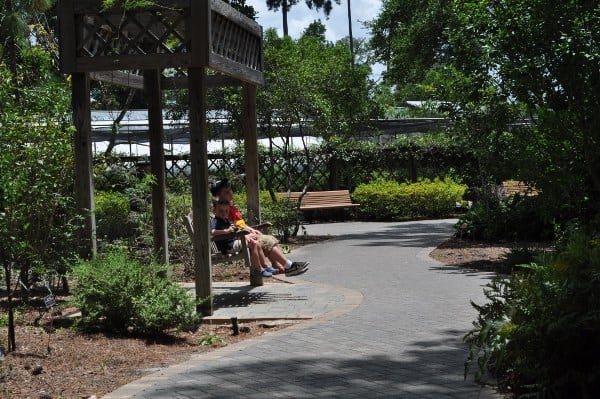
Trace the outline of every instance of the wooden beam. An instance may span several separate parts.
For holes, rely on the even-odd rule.
[[[73,123],[75,127],[75,133],[73,138],[74,148],[75,176],[75,198],[78,211],[83,220],[83,227],[80,231],[79,255],[85,258],[95,257],[97,252],[93,178],[91,124],[90,93],[89,78],[86,73],[73,73],[71,78],[72,86],[72,97]]]
[[[247,197],[247,220],[250,225],[257,225],[261,223],[260,208],[259,165],[258,158],[257,133],[256,98],[256,86],[244,82],[242,93],[242,110],[243,122],[242,126],[244,137],[244,142],[245,178]],[[262,285],[262,277],[251,273],[250,278],[250,282],[252,286],[258,286]]]
[[[89,77],[93,80],[100,81],[120,86],[136,89],[142,90],[144,87],[144,83],[143,76],[132,73],[125,72],[119,71],[107,71],[103,72],[91,72]]]
[[[211,5],[210,0],[196,0],[191,3],[191,21],[190,34],[191,62],[190,66],[195,67],[207,66],[209,61],[209,55],[211,51]]]
[[[211,260],[210,254],[209,219],[208,169],[207,145],[208,135],[206,119],[206,99],[207,89],[205,68],[188,68],[190,139],[191,173],[193,222],[194,227],[193,246],[194,257],[196,298],[199,302],[198,311],[205,315],[212,315],[213,311]]]
[[[143,83],[143,76],[128,72],[118,71],[105,71],[101,72],[90,72],[90,79],[120,86],[142,90],[144,86]],[[219,74],[215,75],[209,75],[206,77],[207,81],[207,88],[213,88],[231,86],[242,86],[242,81],[226,75]],[[187,89],[188,85],[187,76],[179,76],[175,77],[161,77],[160,87],[162,91],[167,90]]]
[[[211,0],[211,7],[212,11],[220,14],[230,21],[232,21],[241,27],[241,28],[250,32],[256,36],[262,36],[262,29],[260,25],[255,21],[249,18],[234,8],[230,5],[220,0]]]
[[[215,53],[210,53],[210,61],[208,66],[215,70],[245,82],[260,85],[264,85],[264,76],[262,71],[256,70]]]
[[[64,73],[71,73],[75,71],[76,51],[76,40],[75,23],[73,11],[73,0],[60,0],[58,5],[59,27],[59,41],[60,63],[61,71]]]
[[[136,55],[102,56],[92,57],[76,57],[76,70],[80,72],[105,71],[117,70],[140,69],[164,69],[170,67],[187,67],[190,65],[191,57],[189,53],[176,53],[172,54],[160,53],[152,53],[154,54]]]
[[[163,264],[167,264],[169,260],[167,224],[166,199],[166,177],[163,140],[163,123],[160,81],[161,74],[160,70],[145,70],[143,78],[145,95],[148,105],[149,138],[150,146],[150,152],[151,172],[155,179],[155,183],[152,188],[152,210],[153,232],[154,254]]]
[[[99,13],[103,9],[102,0],[77,0],[75,4],[75,12],[78,14]],[[161,0],[156,2],[158,6],[154,7],[147,7],[151,9],[154,8],[187,8],[190,4],[190,0]],[[122,8],[116,7],[109,10],[110,13],[122,13]]]

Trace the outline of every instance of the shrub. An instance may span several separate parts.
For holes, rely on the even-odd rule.
[[[467,188],[466,185],[459,184],[448,178],[442,180],[437,178],[432,181],[424,178],[416,183],[399,183],[392,181],[379,179],[367,184],[360,184],[352,195],[354,201],[361,204],[359,210],[360,214],[364,217],[377,220],[394,220],[402,218],[437,217],[447,216],[455,210],[456,202],[460,202]]]
[[[130,210],[130,201],[120,193],[112,192],[99,192],[95,197],[97,228],[97,233],[98,237],[113,239],[131,236],[134,230],[132,224],[128,221]]]
[[[475,328],[464,338],[471,348],[465,371],[476,361],[479,369],[477,378],[489,365],[500,379],[513,387],[516,394],[532,394],[537,397],[564,397],[591,398],[600,390],[600,314],[600,241],[578,233],[569,242],[561,253],[537,258],[538,262],[523,266],[520,272],[513,274],[509,280],[498,279],[487,285],[484,291],[489,303],[480,306],[473,304],[479,313]]]
[[[553,235],[553,225],[546,215],[539,196],[527,196],[515,195],[504,199],[488,199],[474,205],[472,209],[462,216],[456,226],[458,236],[466,238],[490,240],[492,239],[525,240],[550,239]]]
[[[263,220],[272,224],[273,230],[273,234],[277,235],[282,241],[286,242],[288,238],[296,235],[300,225],[300,219],[301,215],[296,202],[283,198],[276,201],[269,200],[262,208],[262,216]]]
[[[300,223],[300,212],[298,211],[297,204],[285,199],[280,199],[273,201],[268,190],[261,190],[259,196],[261,208],[261,217],[263,222],[268,222],[272,224],[272,233],[285,242],[290,237],[294,236],[298,231]],[[236,204],[243,216],[246,216],[247,209],[247,193],[244,191],[235,193],[234,199]]]
[[[192,324],[195,320],[195,302],[186,290],[160,275],[166,269],[162,266],[154,265],[144,265],[128,256],[124,251],[112,251],[94,260],[80,262],[74,269],[74,275],[77,281],[77,286],[74,292],[74,301],[82,312],[81,327],[85,329],[98,329],[111,332],[125,332],[131,329],[138,333],[156,334],[170,328]]]
[[[510,272],[514,267],[534,262],[536,258],[542,255],[543,251],[537,248],[523,247],[514,247],[507,253],[502,257],[503,266],[506,271]]]
[[[171,255],[171,260],[173,263],[177,262],[183,264],[183,271],[186,276],[194,276],[194,262],[192,241],[183,223],[183,216],[187,215],[192,210],[192,205],[191,194],[168,194],[167,199],[167,216],[169,243],[169,251]],[[151,237],[151,231],[152,227],[149,223],[147,227],[148,231],[147,235]]]

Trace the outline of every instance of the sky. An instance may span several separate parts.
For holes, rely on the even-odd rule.
[[[288,23],[289,33],[292,38],[298,38],[310,23],[319,18],[326,27],[326,40],[334,42],[348,35],[347,0],[342,0],[340,5],[334,4],[328,20],[323,11],[309,10],[304,0],[300,0],[298,4],[292,7],[288,15]],[[368,30],[363,27],[363,22],[373,20],[378,14],[382,4],[382,0],[351,0],[352,25],[353,37],[368,38],[369,34]],[[257,21],[265,30],[269,28],[276,28],[279,35],[283,36],[282,17],[281,10],[275,11],[269,11],[266,4],[266,0],[246,0],[247,4],[253,6],[258,13]],[[383,69],[383,65],[378,64],[373,66],[373,77],[377,79]]]

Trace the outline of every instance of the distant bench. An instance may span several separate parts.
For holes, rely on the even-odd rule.
[[[349,190],[336,190],[334,191],[323,191],[307,192],[302,199],[299,209],[302,211],[308,211],[334,209],[353,208],[359,206],[360,204],[352,203]],[[303,192],[285,192],[276,194],[283,199],[289,198],[290,201],[297,202]]]

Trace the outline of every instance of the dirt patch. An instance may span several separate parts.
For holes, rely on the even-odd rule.
[[[526,248],[536,251],[546,251],[550,250],[550,243],[546,242],[498,242],[476,241],[452,237],[440,245],[430,253],[430,257],[444,264],[457,266],[481,270],[503,273],[510,272],[511,266],[506,258],[513,249],[522,249]]]
[[[435,249],[430,253],[430,257],[445,264],[489,270],[493,270],[502,266],[504,256],[509,252],[511,247],[506,243],[495,243],[474,241],[457,238],[450,238]]]

